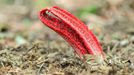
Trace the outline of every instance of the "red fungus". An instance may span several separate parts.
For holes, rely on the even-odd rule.
[[[93,34],[91,30],[87,29],[89,28],[77,18],[67,11],[60,8],[56,6],[55,6],[51,8],[46,8],[40,11],[39,17],[42,22],[47,26],[56,32],[60,35],[69,43],[79,56],[82,60],[84,58],[82,57],[86,54],[96,55],[102,57],[104,56],[103,53],[101,46],[98,41],[94,34]]]

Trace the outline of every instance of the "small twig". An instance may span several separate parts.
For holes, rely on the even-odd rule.
[[[37,70],[37,75],[40,75],[40,73],[42,69],[42,68],[44,65],[44,63],[42,63],[38,71]]]
[[[118,48],[119,43],[116,43],[113,47],[111,51],[113,52],[111,53],[116,52],[117,46]]]

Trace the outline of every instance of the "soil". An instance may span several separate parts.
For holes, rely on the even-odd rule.
[[[50,31],[54,33],[50,34],[44,34],[44,37],[37,37],[35,38],[31,41],[28,40],[26,44],[16,45],[12,46],[8,46],[4,44],[1,43],[0,46],[0,74],[3,75],[9,74],[10,75],[90,75],[117,75],[132,75],[134,74],[133,69],[134,71],[134,37],[132,34],[126,33],[117,32],[113,32],[112,35],[106,34],[96,36],[101,38],[100,42],[101,42],[105,55],[106,59],[102,62],[98,63],[99,62],[93,62],[89,60],[84,62],[80,60],[78,56],[77,56],[72,48],[59,36],[53,38],[51,37],[57,35],[57,34],[52,31]],[[7,31],[6,29],[3,29],[1,32],[4,34],[10,33],[17,34],[18,32],[15,33]],[[3,39],[12,42],[11,38],[6,38],[8,39]],[[37,36],[41,35],[42,34],[37,32]],[[10,35],[6,36],[4,37],[10,37],[8,36]]]

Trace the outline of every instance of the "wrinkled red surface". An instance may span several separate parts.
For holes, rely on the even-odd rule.
[[[74,49],[80,57],[81,58],[83,58],[83,55],[86,54],[98,55],[103,56],[103,52],[101,47],[97,39],[94,34],[90,31],[84,23],[83,23],[77,18],[70,13],[65,10],[62,9],[56,6],[55,6],[51,8],[46,8],[40,11],[39,17],[42,22],[47,26],[56,32],[64,38]]]

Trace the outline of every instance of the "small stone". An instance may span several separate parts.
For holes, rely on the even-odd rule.
[[[129,44],[129,42],[126,38],[124,41],[123,39],[120,43],[121,46],[127,46],[125,45]]]

